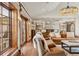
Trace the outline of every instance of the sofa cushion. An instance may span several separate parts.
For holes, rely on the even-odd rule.
[[[56,47],[56,45],[52,43],[48,45],[48,47],[49,49],[55,47]]]
[[[50,48],[51,54],[55,56],[65,56],[66,55],[64,50],[63,49],[58,47],[53,47],[55,48]]]
[[[67,32],[67,38],[74,38],[75,36],[74,37],[74,32]]]
[[[50,52],[48,52],[45,54],[43,55],[46,56],[66,56],[66,55],[63,49],[62,48],[54,47],[55,48],[50,48]]]

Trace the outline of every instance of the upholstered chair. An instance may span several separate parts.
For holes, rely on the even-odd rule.
[[[51,42],[53,43],[47,44],[47,42],[43,37],[39,36],[40,37],[35,37],[33,40],[34,48],[36,48],[38,52],[38,56],[65,56],[65,53],[63,49],[56,46],[55,43]],[[50,40],[49,41],[50,43]]]

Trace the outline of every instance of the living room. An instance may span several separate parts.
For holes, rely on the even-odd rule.
[[[72,59],[79,58],[79,1],[77,0],[0,0],[0,59],[32,59],[53,59]]]
[[[41,14],[35,18],[33,18],[32,25],[32,30],[35,32],[40,32],[38,31],[42,32],[42,34],[48,43],[50,43],[49,37],[51,37],[51,41],[54,42],[55,45],[61,48],[63,48],[66,53],[67,56],[70,56],[68,55],[73,56],[78,56],[79,51],[78,46],[79,48],[78,44],[79,42],[78,38],[79,40],[79,30],[78,32],[79,28],[79,24],[78,26],[79,22],[78,17],[79,17],[78,12],[78,2],[60,2],[62,3],[53,2],[53,5],[56,5],[56,9],[54,6],[52,6],[54,9],[51,14],[51,11],[47,11],[47,12],[48,13]],[[40,3],[38,4],[43,6],[43,4],[46,4],[48,6],[52,4],[49,2],[47,3]],[[33,6],[31,2],[30,4]],[[46,11],[45,9],[42,10]],[[42,12],[44,11],[39,10]],[[41,8],[40,6],[39,8]],[[50,8],[51,10],[51,7]]]
[[[0,55],[5,56],[5,55],[12,56],[10,55],[14,56],[18,56],[16,55],[21,56],[79,56],[79,30],[78,32],[79,28],[79,2],[1,2],[0,5],[1,20],[0,25],[1,25],[0,28],[1,32],[0,30],[1,35],[0,36],[1,36],[0,43]],[[39,11],[41,12],[38,12]],[[8,25],[9,24],[11,25]],[[36,50],[33,50],[34,49]]]

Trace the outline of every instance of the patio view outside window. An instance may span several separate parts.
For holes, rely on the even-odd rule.
[[[6,49],[9,48],[9,38],[10,40],[9,35],[9,27],[10,23],[9,25],[10,21],[9,23],[10,19],[10,10],[6,8],[1,5],[0,6],[0,52],[1,52]]]

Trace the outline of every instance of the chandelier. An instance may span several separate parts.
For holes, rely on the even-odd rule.
[[[70,8],[69,3],[67,3],[67,7],[65,8],[63,8],[60,10],[60,14],[65,16],[70,15],[76,15],[78,12],[78,8],[74,6],[71,6]]]

